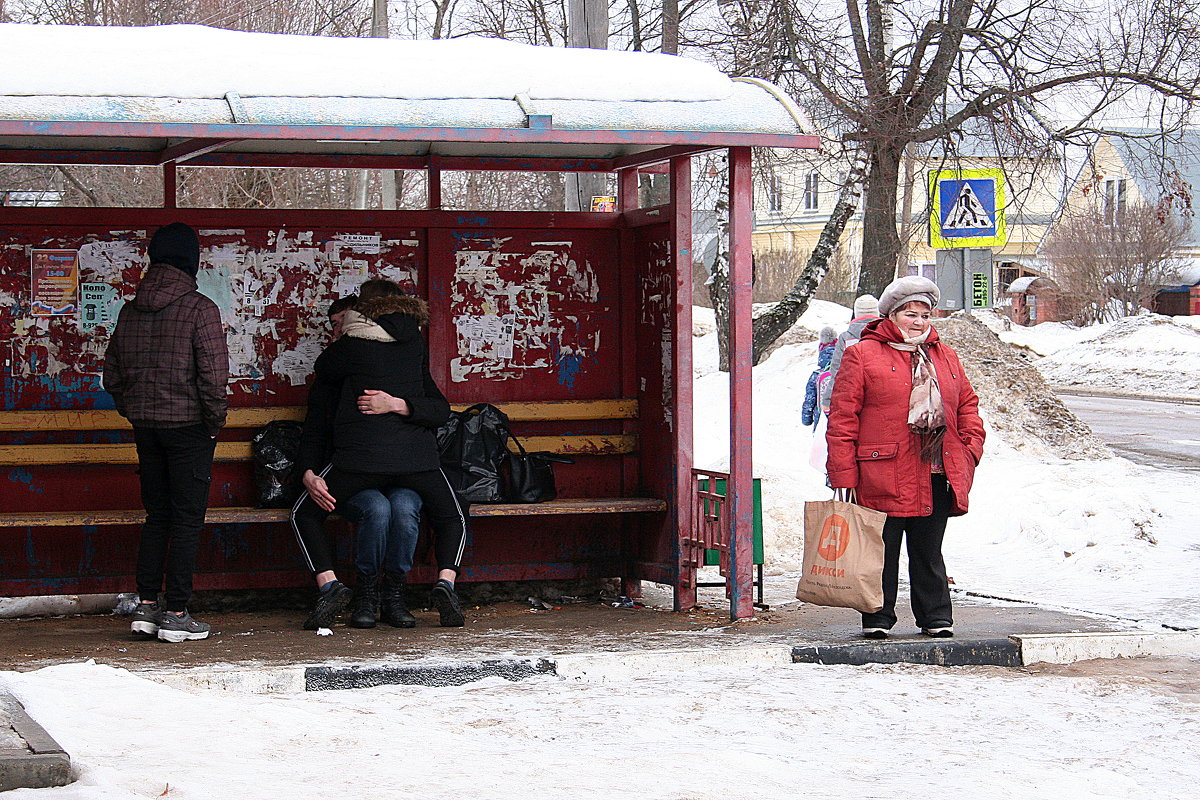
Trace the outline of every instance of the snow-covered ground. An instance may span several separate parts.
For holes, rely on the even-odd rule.
[[[545,677],[510,684],[495,678],[454,688],[393,687],[296,695],[248,695],[175,689],[126,671],[89,662],[0,675],[0,681],[72,755],[80,780],[67,788],[7,793],[12,800],[94,800],[316,797],[390,798],[433,797],[545,800],[631,795],[651,800],[885,798],[968,794],[977,800],[1194,799],[1200,780],[1200,709],[1195,694],[1172,695],[1141,683],[1111,679],[1032,676],[1015,670],[902,666],[842,667],[799,665],[657,673],[619,682],[587,682]],[[1200,529],[1186,505],[1200,495],[1200,477],[1137,466],[1121,458],[1071,462],[1032,454],[991,435],[966,517],[952,520],[946,543],[947,560],[958,587],[1156,623],[1200,624]],[[787,587],[800,563],[802,503],[829,495],[821,472],[807,464],[813,434],[797,423],[804,387],[815,362],[815,343],[784,345],[755,371],[755,470],[763,478],[770,584]],[[727,375],[717,372],[715,336],[696,336],[696,462],[718,468],[727,459]],[[847,309],[817,301],[801,321],[810,329],[845,325]],[[1054,352],[1074,345],[1068,331],[1017,331],[1031,348]],[[1091,339],[1094,360],[1115,374],[1102,334]]]
[[[151,797],[203,800],[297,797],[400,798],[446,797],[497,800],[582,800],[626,796],[650,800],[871,799],[968,795],[976,800],[1086,799],[1173,800],[1195,797],[1200,761],[1186,743],[1200,741],[1200,706],[1140,687],[1090,679],[1032,676],[1000,669],[879,666],[862,668],[804,665],[695,671],[642,676],[615,685],[540,678],[515,684],[495,678],[456,688],[394,687],[285,696],[184,692],[111,667],[76,663],[25,674],[0,674],[33,714],[76,759],[80,782],[60,789],[5,793],[12,800],[130,800]]]
[[[1143,467],[1122,458],[1089,461],[1057,459],[1020,452],[990,429],[970,500],[971,513],[950,521],[944,548],[948,567],[958,589],[1140,620],[1150,625],[1200,626],[1200,525],[1196,524],[1194,502],[1200,495],[1200,475]],[[806,382],[815,365],[816,343],[783,346],[754,370],[754,473],[763,480],[765,533],[769,573],[786,577],[798,572],[803,556],[803,502],[830,497],[822,471],[809,465],[814,434],[798,422]],[[1088,354],[1091,373],[1118,392],[1139,378],[1126,367],[1135,343],[1143,361],[1174,364],[1174,376],[1164,373],[1157,387],[1163,395],[1186,396],[1200,378],[1200,334],[1185,325],[1162,323],[1163,317],[1144,317],[1083,330],[1056,324],[1014,330],[1001,337],[1039,352]],[[720,469],[728,464],[728,375],[718,371],[715,333],[695,337],[696,465]],[[826,324],[843,329],[851,312],[834,304],[814,301],[798,324],[814,332]],[[696,309],[699,333],[711,329],[711,311]]]

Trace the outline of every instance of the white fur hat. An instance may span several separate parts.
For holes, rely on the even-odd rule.
[[[940,296],[940,290],[934,282],[926,278],[914,275],[902,277],[895,280],[884,289],[879,301],[879,312],[881,316],[887,316],[908,302],[917,301],[928,305],[931,310],[936,309]]]
[[[853,304],[853,315],[855,319],[865,316],[876,316],[879,312],[879,302],[875,296],[871,294],[865,294],[857,297]]]

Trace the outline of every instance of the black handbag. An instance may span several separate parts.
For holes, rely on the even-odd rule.
[[[507,443],[509,436],[507,416],[495,406],[480,402],[460,412],[453,412],[436,434],[442,468],[452,487],[462,499],[470,503],[495,503],[504,501],[502,469],[508,455]]]
[[[512,442],[516,444],[519,452],[508,454],[508,483],[507,500],[513,503],[536,503],[555,499],[557,495],[552,463],[574,464],[572,459],[546,451],[528,453],[518,439],[510,434]]]

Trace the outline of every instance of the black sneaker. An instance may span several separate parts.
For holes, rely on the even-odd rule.
[[[338,580],[333,580],[331,586],[319,591],[318,597],[313,610],[303,624],[303,630],[315,630],[331,627],[348,605],[353,595],[352,590]]]
[[[438,580],[431,592],[431,602],[438,611],[440,616],[440,626],[445,627],[461,627],[465,625],[465,620],[459,599],[452,584],[444,580]]]
[[[864,627],[861,634],[863,638],[877,640],[888,639],[888,630],[883,628],[875,627]]]
[[[138,603],[137,608],[131,613],[131,632],[150,636],[154,636],[159,632],[161,611],[157,602],[150,603]]]
[[[933,638],[953,638],[954,635],[952,626],[942,623],[936,623],[929,627],[923,627],[920,633]]]
[[[175,643],[192,640],[203,640],[210,635],[210,625],[194,620],[185,609],[181,616],[164,610],[160,615],[157,637],[160,641]]]

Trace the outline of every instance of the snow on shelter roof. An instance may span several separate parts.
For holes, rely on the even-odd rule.
[[[640,153],[668,145],[816,147],[816,137],[803,135],[801,115],[788,97],[770,84],[752,79],[731,79],[705,63],[663,54],[533,46],[508,41],[478,38],[425,41],[301,36],[242,32],[190,25],[135,28],[0,24],[0,152],[39,150],[86,152],[160,153],[181,140],[212,139],[223,153],[274,153],[443,156],[634,158]],[[99,163],[141,163],[133,156],[106,158]],[[216,163],[193,148],[194,164]]]

